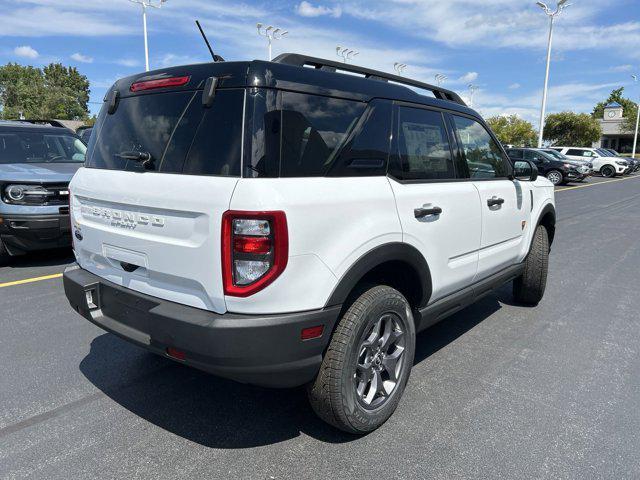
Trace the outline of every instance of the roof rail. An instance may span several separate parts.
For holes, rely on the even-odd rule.
[[[391,81],[404,85],[420,88],[426,90],[431,91],[436,98],[453,102],[466,106],[466,104],[458,94],[450,90],[404,77],[336,61],[307,56],[299,54],[288,53],[284,53],[275,58],[272,62],[302,67],[309,66],[321,70],[334,72],[338,70],[361,74],[368,79],[373,79],[386,82]]]

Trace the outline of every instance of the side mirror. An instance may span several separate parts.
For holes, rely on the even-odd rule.
[[[536,166],[531,162],[527,160],[519,160],[514,163],[514,175],[516,179],[523,181],[529,181],[534,182],[538,177],[538,170]]]

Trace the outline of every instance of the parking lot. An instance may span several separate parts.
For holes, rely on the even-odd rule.
[[[337,432],[317,418],[307,404],[303,390],[268,390],[219,379],[155,356],[97,328],[69,309],[58,275],[72,259],[68,253],[44,254],[21,259],[0,270],[1,339],[0,357],[0,478],[242,478],[261,479],[284,478],[638,478],[640,474],[640,384],[638,268],[640,264],[640,175],[612,180],[593,178],[587,183],[557,188],[558,223],[545,298],[536,309],[514,305],[508,286],[419,335],[412,376],[397,413],[381,429],[361,438]]]

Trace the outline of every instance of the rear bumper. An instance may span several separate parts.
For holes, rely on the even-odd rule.
[[[2,221],[0,225],[0,238],[7,247],[11,254],[19,254],[31,251],[72,246],[71,237],[70,220],[68,214],[32,215],[6,215],[0,214]]]
[[[180,362],[211,373],[245,383],[271,387],[295,387],[311,381],[317,373],[326,347],[340,311],[340,306],[320,310],[280,315],[260,315],[218,314],[145,295],[114,284],[76,266],[71,266],[64,272],[64,286],[66,295],[73,308],[94,324],[129,341],[168,358],[167,348],[172,347],[185,353],[185,359]],[[323,335],[319,338],[301,341],[301,329],[324,325]],[[85,293],[92,290],[94,308],[89,307]]]

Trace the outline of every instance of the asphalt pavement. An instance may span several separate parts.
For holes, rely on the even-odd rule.
[[[46,253],[21,259],[0,271],[0,478],[84,479],[89,478],[323,479],[526,478],[640,478],[640,178],[611,181],[593,179],[589,184],[559,188],[556,196],[559,215],[546,295],[536,309],[515,305],[508,286],[419,335],[414,370],[397,412],[381,429],[361,438],[339,433],[316,418],[307,404],[303,390],[268,390],[219,379],[152,355],[95,327],[69,308],[59,278],[54,277],[72,260],[68,252]],[[45,276],[42,280],[18,285],[11,282]]]

